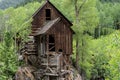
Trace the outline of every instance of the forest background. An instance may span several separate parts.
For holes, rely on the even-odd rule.
[[[73,54],[72,59],[73,65],[79,72],[80,73],[83,80],[92,80],[100,78],[104,78],[106,80],[120,80],[120,30],[119,32],[120,26],[120,0],[49,0],[73,23],[73,27],[72,27],[76,34],[74,35],[73,42]],[[22,37],[24,43],[28,39],[25,37],[29,34],[30,30],[30,23],[32,20],[32,14],[43,4],[45,0],[0,0],[0,80],[11,80],[21,63],[18,61],[17,56],[17,49],[16,44],[14,38],[18,37]],[[19,33],[19,36],[16,34]]]

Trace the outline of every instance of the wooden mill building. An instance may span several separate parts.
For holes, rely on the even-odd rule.
[[[74,33],[74,32],[71,27],[72,25],[72,23],[56,8],[51,2],[47,0],[42,7],[41,7],[33,14],[33,18],[30,37],[31,39],[32,40],[25,44],[25,50],[21,50],[21,53],[24,57],[25,55],[25,60],[28,65],[31,65],[37,68],[33,73],[35,76],[35,80],[41,80],[41,76],[44,80],[71,80],[69,76],[70,74],[70,55],[72,55],[72,36]],[[19,80],[21,79],[16,79]]]
[[[33,16],[32,28],[32,32],[31,35],[35,37],[36,42],[39,42],[36,44],[42,44],[38,47],[41,47],[41,50],[39,50],[44,52],[39,52],[43,54],[47,52],[51,53],[52,52],[58,52],[60,51],[64,53],[62,54],[71,55],[72,53],[72,34],[75,32],[71,29],[72,23],[55,7],[51,2],[47,1],[46,2],[42,7],[37,10]]]

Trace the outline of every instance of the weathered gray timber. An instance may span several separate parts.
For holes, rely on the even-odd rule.
[[[72,68],[71,67],[71,60],[70,56],[72,55],[72,37],[74,33],[74,32],[71,27],[72,25],[72,23],[48,0],[47,0],[44,5],[40,8],[34,13],[33,18],[31,30],[31,34],[29,36],[30,40],[27,42],[25,44],[21,50],[20,51],[20,60],[23,59],[25,63],[24,66],[20,67],[15,76],[15,80],[75,80],[74,76],[73,75],[74,73]],[[78,80],[80,80],[79,78]]]

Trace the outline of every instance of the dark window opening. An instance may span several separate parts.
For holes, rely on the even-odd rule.
[[[55,51],[55,40],[54,35],[49,35],[49,51]]]
[[[59,49],[59,52],[63,52],[63,50],[61,49]]]
[[[54,35],[49,35],[49,43],[54,43],[55,42]]]
[[[46,20],[51,20],[51,10],[50,9],[46,9]]]
[[[55,51],[55,46],[51,45],[49,45],[49,51]]]

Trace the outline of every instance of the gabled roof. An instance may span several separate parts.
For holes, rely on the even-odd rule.
[[[39,8],[33,15],[33,17],[37,15],[47,3],[48,3],[54,7],[58,12],[61,16],[63,16],[66,21],[72,26],[73,24],[61,13],[52,3],[48,0],[42,5],[43,6]]]
[[[35,36],[42,34],[45,34],[50,28],[61,20],[61,18],[57,18],[57,19],[49,21],[49,22],[44,25],[41,29],[37,30],[37,33],[33,34]]]

